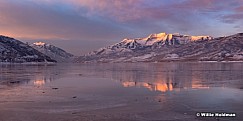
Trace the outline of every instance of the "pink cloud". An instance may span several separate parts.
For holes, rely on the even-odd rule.
[[[241,7],[238,7],[234,10],[237,12],[243,12],[243,6],[239,6]]]
[[[88,9],[88,14],[94,14],[102,16],[107,16],[113,19],[120,21],[120,22],[133,21],[151,18],[158,18],[165,17],[169,15],[167,11],[161,11],[161,9],[157,7],[152,6],[147,4],[145,0],[125,0],[127,1],[121,0],[81,0],[83,1],[77,0],[71,0],[71,2],[77,6],[82,7],[84,7]],[[155,2],[152,0],[151,0],[151,2]]]

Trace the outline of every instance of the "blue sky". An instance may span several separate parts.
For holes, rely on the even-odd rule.
[[[215,37],[229,35],[242,32],[243,28],[243,0],[20,0],[0,0],[0,34],[3,35],[14,37],[23,41],[27,42],[44,41],[59,46],[72,53],[79,55],[120,41],[124,38],[144,37],[152,33],[166,32],[167,33],[177,33],[193,35],[210,35]]]

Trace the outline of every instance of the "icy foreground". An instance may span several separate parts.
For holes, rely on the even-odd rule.
[[[56,61],[47,56],[35,49],[30,46],[29,45],[15,39],[9,37],[1,36],[0,37],[0,63],[21,63],[38,62],[46,62],[44,63],[52,62],[56,62]]]
[[[0,73],[0,120],[3,121],[217,121],[216,118],[220,121],[243,121],[243,95],[242,91],[243,87],[243,63],[144,63],[140,64],[134,63],[114,63],[90,64],[56,64],[52,66],[28,66],[24,65],[18,66],[7,65],[1,66]],[[205,111],[210,112],[217,112],[236,113],[236,117],[197,117],[196,113]]]
[[[85,62],[83,63],[90,62],[153,62],[174,61],[243,61],[243,33],[236,34],[231,36],[224,37],[214,38],[210,36],[192,36],[188,35],[172,34],[160,33],[158,34],[152,34],[145,38],[125,39],[118,43],[92,52],[86,55],[79,57],[78,62]]]

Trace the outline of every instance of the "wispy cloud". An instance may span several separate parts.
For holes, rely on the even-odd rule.
[[[25,2],[16,4],[12,2],[5,2],[1,1],[0,8],[0,15],[1,15],[0,19],[1,33],[7,32],[18,36],[30,38],[47,38],[56,39],[60,38],[65,39],[71,39],[75,38],[76,39],[80,38],[88,40],[95,39],[105,38],[106,39],[113,36],[115,34],[121,32],[123,28],[117,25],[112,24],[108,21],[105,21],[101,19],[96,19],[88,18],[84,16],[80,15],[71,9],[67,9],[67,13],[63,13],[60,9],[64,9],[65,6],[42,6],[42,4],[33,4],[33,2]],[[103,36],[107,33],[112,33],[106,36]]]

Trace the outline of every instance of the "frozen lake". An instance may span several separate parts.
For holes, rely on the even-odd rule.
[[[46,65],[0,65],[0,121],[44,121],[62,120],[81,121],[106,120],[115,121],[123,121],[172,120],[180,121],[209,120],[243,120],[243,63],[116,63],[110,64],[68,64]],[[225,113],[236,114],[236,117],[224,117],[214,116],[208,117],[196,116],[196,114],[201,112],[216,113]]]

